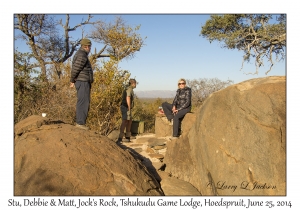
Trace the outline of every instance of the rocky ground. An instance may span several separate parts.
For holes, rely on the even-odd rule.
[[[156,135],[152,133],[144,133],[136,135],[136,139],[133,139],[129,142],[123,142],[118,144],[122,149],[127,150],[139,161],[143,164],[161,185],[162,190],[166,196],[177,196],[192,195],[194,196],[201,195],[199,191],[193,186],[189,183],[172,176],[173,175],[164,171],[167,166],[164,162],[164,158],[167,151],[168,144],[172,141],[167,137],[156,137]],[[113,140],[117,140],[118,131],[114,131],[109,137]]]
[[[14,152],[14,195],[133,195],[137,196],[142,195],[200,195],[197,189],[187,182],[181,180],[169,173],[165,172],[167,165],[164,161],[168,146],[172,142],[166,137],[157,137],[157,134],[145,133],[139,134],[130,142],[116,143],[118,135],[118,131],[112,132],[108,137],[102,136],[91,130],[89,131],[78,128],[73,125],[68,124],[45,117],[33,115],[16,124],[14,130],[14,143],[15,147]]]

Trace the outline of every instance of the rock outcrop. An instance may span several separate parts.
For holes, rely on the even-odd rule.
[[[168,143],[164,161],[166,165],[165,172],[190,183],[203,195],[286,195],[286,77],[265,77],[267,78],[252,79],[229,87],[212,94],[205,101],[201,108],[195,113],[196,117],[187,115],[183,121],[183,127],[189,121],[190,127],[186,126],[185,130],[189,130],[189,132],[184,132],[180,139]]]
[[[15,125],[14,156],[14,195],[30,196],[57,195],[62,195],[66,196],[75,195],[86,195],[90,196],[95,195],[99,196],[106,195],[133,195],[137,196],[144,195],[150,196],[155,195],[164,195],[158,182],[149,172],[146,167],[133,157],[130,152],[121,148],[113,141],[92,131],[86,131],[71,125],[53,121],[49,119],[38,116],[32,116]]]
[[[171,141],[166,138],[161,137],[157,138],[155,134],[146,134],[144,135],[138,135],[136,139],[132,140],[132,142],[125,142],[120,145],[123,149],[129,150],[135,158],[140,160],[141,162],[148,170],[157,180],[160,184],[165,196],[184,196],[191,195],[196,196],[201,195],[199,191],[192,185],[188,182],[182,180],[172,176],[164,171],[165,167],[164,161],[164,157],[166,152],[166,143]],[[168,122],[165,123],[168,125]]]
[[[172,136],[172,126],[168,121],[167,117],[163,114],[156,114],[155,125],[155,133],[156,137],[161,137]]]

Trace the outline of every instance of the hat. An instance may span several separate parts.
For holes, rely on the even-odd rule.
[[[81,40],[80,43],[82,45],[91,45],[91,41],[88,39],[85,38]]]

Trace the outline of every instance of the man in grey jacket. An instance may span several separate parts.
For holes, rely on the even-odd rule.
[[[90,102],[90,95],[91,85],[93,82],[93,72],[92,67],[88,58],[88,55],[91,49],[91,41],[88,39],[82,39],[80,43],[81,47],[75,54],[73,58],[70,82],[71,82],[70,86],[71,88],[75,87],[77,91],[77,95],[76,116],[76,127],[88,130],[90,129],[85,125],[88,114]]]

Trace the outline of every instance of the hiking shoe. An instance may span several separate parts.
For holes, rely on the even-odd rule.
[[[125,135],[125,139],[130,140],[136,139],[136,136],[133,136],[127,137]]]
[[[78,124],[76,123],[75,127],[77,127],[85,130],[89,130],[89,128],[87,126]]]
[[[122,142],[122,138],[118,138],[116,142],[117,143],[121,143]]]
[[[176,140],[180,138],[178,137],[172,136],[174,137],[170,137],[169,140]]]
[[[130,137],[125,137],[126,138],[121,141],[125,142],[130,142]]]

